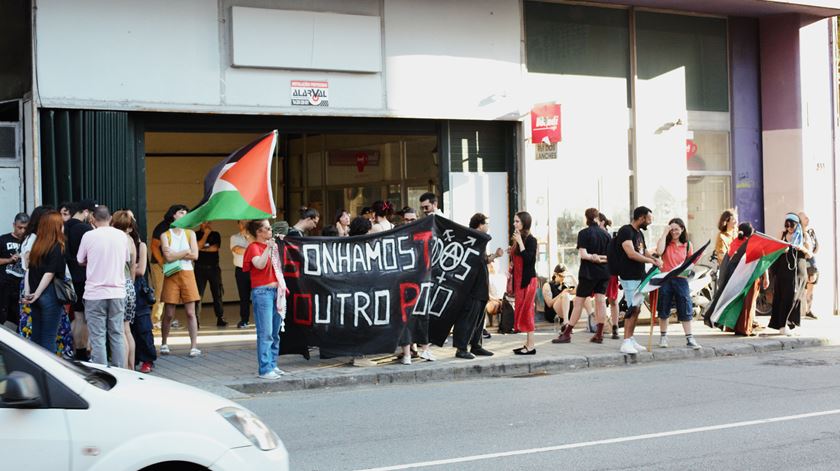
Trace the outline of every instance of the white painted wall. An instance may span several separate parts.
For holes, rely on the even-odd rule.
[[[813,312],[825,315],[832,313],[835,307],[833,287],[837,286],[834,270],[838,236],[833,231],[833,218],[836,203],[833,184],[833,129],[831,62],[826,59],[831,56],[829,20],[822,20],[802,27],[800,31],[800,69],[802,101],[802,172],[803,208],[807,213],[820,241],[819,252],[816,256],[821,281],[815,288]]]
[[[615,222],[614,230],[628,222],[629,199],[628,131],[630,124],[630,115],[626,105],[627,86],[625,80],[616,78],[528,73],[525,77],[519,106],[523,111],[522,142],[520,150],[520,162],[522,201],[521,209],[530,212],[533,218],[532,232],[542,243],[547,256],[538,263],[538,274],[547,276],[557,262],[565,262],[577,274],[577,258],[558,258],[558,252],[565,246],[564,254],[575,253],[576,231],[564,231],[559,237],[557,231],[557,218],[569,218],[581,229],[584,224],[584,210],[590,207],[597,207]],[[556,160],[536,161],[535,146],[530,141],[530,110],[533,103],[556,102],[561,104],[561,116],[562,142],[558,144],[558,156]]]
[[[117,104],[113,109],[131,109],[139,103],[217,105],[219,101],[219,70],[217,4],[216,0],[147,0],[142,2],[127,0],[38,0],[36,13],[37,80],[41,99],[46,106],[56,103],[73,103],[108,102]]]
[[[504,0],[462,0],[455,2],[444,0],[385,0],[384,16],[387,105],[391,112],[398,115],[434,118],[495,119],[518,119],[516,96],[521,94],[521,71],[522,55],[520,49],[521,28],[519,2]]]

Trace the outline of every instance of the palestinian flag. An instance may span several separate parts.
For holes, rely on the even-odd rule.
[[[719,279],[716,291],[715,298],[708,308],[704,317],[705,323],[710,326],[725,326],[734,329],[743,307],[746,295],[753,284],[772,264],[788,248],[789,244],[760,233],[754,233],[733,255],[724,269],[727,275],[725,279]]]
[[[681,265],[667,272],[662,272],[655,266],[646,274],[634,296],[634,305],[640,306],[643,301],[646,294],[656,290],[673,277],[682,276],[688,276],[710,243],[708,240],[700,249],[689,255]],[[657,309],[654,305],[653,310]]]
[[[270,170],[277,142],[278,132],[274,130],[234,152],[211,170],[205,178],[204,185],[204,196],[195,209],[173,223],[174,227],[188,228],[197,226],[204,221],[273,218],[276,212],[270,179]]]

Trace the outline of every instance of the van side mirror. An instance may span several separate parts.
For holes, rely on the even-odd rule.
[[[0,384],[2,392],[1,399],[3,404],[8,406],[22,408],[34,408],[41,405],[40,391],[37,382],[30,374],[18,371],[13,371],[7,375],[5,379]]]

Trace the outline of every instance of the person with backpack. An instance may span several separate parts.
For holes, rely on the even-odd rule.
[[[551,343],[570,343],[574,326],[580,318],[582,309],[587,298],[594,295],[595,299],[595,312],[597,325],[595,335],[589,340],[594,343],[603,343],[603,330],[607,311],[605,295],[609,281],[610,276],[607,265],[607,251],[610,240],[609,234],[601,228],[598,223],[599,210],[595,208],[588,208],[585,213],[587,227],[578,233],[577,244],[580,259],[579,280],[575,295],[571,317],[558,337]]]
[[[162,340],[160,352],[163,356],[171,353],[167,342],[170,330],[171,323],[174,318],[175,309],[178,304],[183,304],[187,317],[187,327],[190,339],[190,346],[189,357],[196,357],[201,355],[201,350],[197,348],[197,332],[196,303],[200,298],[194,273],[193,263],[198,257],[198,247],[195,233],[191,230],[178,228],[171,228],[162,234],[160,238],[162,255],[166,262],[163,268],[164,279],[161,300],[164,304],[164,315],[161,328]],[[173,222],[186,215],[187,210],[184,206],[173,214]]]
[[[659,289],[658,305],[656,308],[658,312],[660,331],[659,348],[665,348],[669,347],[667,338],[668,324],[672,305],[676,305],[678,319],[682,324],[686,339],[686,346],[696,350],[702,348],[693,337],[691,324],[693,307],[687,277],[681,274],[668,279]],[[679,218],[673,218],[669,222],[664,232],[657,243],[656,253],[660,255],[662,262],[662,271],[667,272],[683,264],[693,251],[688,238],[684,221]]]
[[[620,353],[635,354],[647,350],[634,339],[634,332],[641,306],[635,298],[635,294],[645,276],[645,264],[650,263],[657,267],[662,267],[662,262],[651,253],[647,249],[642,231],[647,229],[653,220],[652,212],[648,207],[641,206],[634,209],[632,222],[621,227],[616,236],[611,241],[608,252],[608,265],[611,273],[618,276],[629,309],[625,317],[624,332],[624,339],[620,348]]]

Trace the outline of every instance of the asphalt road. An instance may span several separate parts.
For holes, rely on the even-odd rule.
[[[279,433],[290,453],[292,470],[426,469],[443,470],[545,470],[569,469],[722,470],[745,469],[780,470],[840,470],[840,348],[827,347],[790,352],[684,362],[654,363],[617,368],[594,369],[560,375],[348,389],[280,393],[239,401],[259,414]]]

